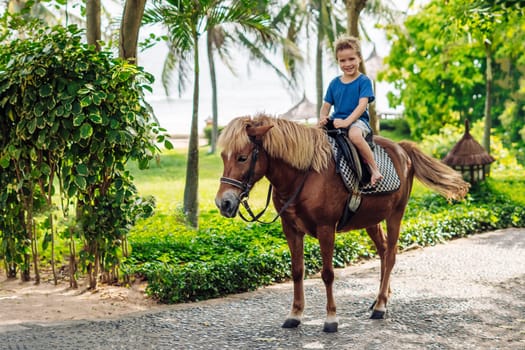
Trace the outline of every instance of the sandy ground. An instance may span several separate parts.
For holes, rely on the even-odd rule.
[[[103,285],[99,285],[96,291],[91,291],[87,289],[86,281],[79,281],[79,289],[69,289],[69,282],[61,280],[56,287],[53,282],[43,282],[39,285],[35,285],[33,281],[27,282],[22,282],[18,279],[6,280],[4,271],[0,271],[0,325],[18,324],[28,322],[56,322],[72,320],[103,319],[115,318],[127,314],[142,311],[151,310],[162,307],[153,300],[149,299],[145,293],[145,283],[137,283],[129,288]]]

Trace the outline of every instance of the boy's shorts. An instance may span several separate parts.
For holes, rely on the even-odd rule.
[[[372,131],[370,127],[363,121],[361,119],[357,119],[356,121],[352,123],[350,127],[356,127],[362,130],[363,137],[366,138]]]

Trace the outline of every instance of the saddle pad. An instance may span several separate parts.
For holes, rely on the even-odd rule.
[[[346,187],[351,193],[357,190],[360,190],[362,194],[376,194],[393,192],[399,189],[400,185],[400,180],[397,174],[390,158],[384,149],[376,143],[373,151],[376,162],[380,171],[384,178],[373,187],[369,184],[359,188],[357,176],[354,171],[350,167],[346,159],[342,156],[339,166],[341,170],[341,175]],[[331,137],[327,137],[333,150],[334,161],[337,161],[339,149],[336,141]]]

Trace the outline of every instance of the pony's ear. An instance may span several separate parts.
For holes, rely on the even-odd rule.
[[[247,125],[246,128],[247,135],[251,138],[259,139],[267,133],[273,126],[274,125],[267,125],[259,126]]]

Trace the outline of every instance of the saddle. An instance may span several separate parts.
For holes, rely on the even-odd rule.
[[[396,171],[390,158],[384,149],[380,146],[374,143],[372,133],[369,134],[366,139],[372,150],[376,161],[380,170],[384,177],[375,187],[370,185],[371,173],[368,165],[362,158],[356,148],[347,137],[348,133],[348,129],[335,129],[331,120],[325,127],[329,141],[332,147],[336,166],[336,172],[339,173],[349,193],[346,208],[337,226],[337,230],[341,229],[351,218],[358,209],[361,202],[361,195],[368,195],[390,193],[396,191],[400,186],[400,181]]]
[[[368,165],[361,156],[354,145],[348,138],[348,128],[344,128],[336,129],[333,125],[333,120],[329,120],[327,125],[325,127],[328,135],[337,145],[338,152],[337,152],[335,161],[336,165],[337,173],[342,173],[343,160],[345,160],[350,168],[355,174],[359,183],[359,187],[363,187],[371,182],[371,172]],[[373,141],[373,134],[371,131],[365,139],[373,152],[375,145]]]

